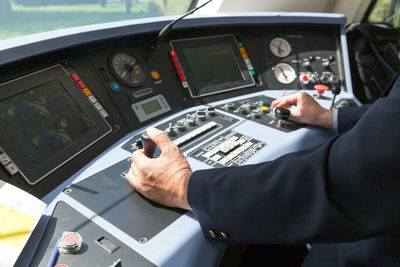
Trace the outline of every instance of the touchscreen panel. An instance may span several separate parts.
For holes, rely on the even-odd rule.
[[[11,159],[17,166],[22,177],[30,184],[35,184],[107,134],[112,130],[107,121],[103,119],[61,66],[57,65],[48,69],[43,70],[0,85],[0,145]]]
[[[197,38],[171,41],[171,44],[182,67],[182,71],[186,77],[192,97],[197,97],[219,93],[225,91],[233,90],[248,87],[254,85],[254,80],[242,56],[236,41],[233,35],[226,35],[203,38]]]

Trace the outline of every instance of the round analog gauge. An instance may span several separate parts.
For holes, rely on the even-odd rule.
[[[142,85],[145,81],[146,76],[145,75],[144,69],[141,63],[133,56],[126,53],[117,53],[112,55],[111,60],[111,69],[114,76],[121,82],[126,85],[131,86],[138,86]]]
[[[280,82],[284,84],[289,84],[293,82],[296,78],[296,73],[292,66],[286,63],[280,63],[276,65],[274,69],[274,75],[276,79]]]
[[[291,47],[288,41],[282,38],[277,37],[279,38],[274,38],[270,43],[270,49],[273,54],[278,57],[284,57],[288,56],[291,52]]]

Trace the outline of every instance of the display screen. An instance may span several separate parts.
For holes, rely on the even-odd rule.
[[[230,44],[219,44],[217,45],[207,46],[184,49],[184,53],[188,64],[199,87],[204,88],[221,84],[244,80],[244,78],[231,48]]]
[[[52,173],[112,131],[111,126],[99,113],[93,105],[61,65],[55,66],[0,84],[0,146],[18,168],[18,173],[32,186]]]
[[[162,108],[157,99],[154,100],[143,104],[141,106],[145,114],[148,115],[162,109]]]
[[[182,70],[178,69],[178,74],[185,76],[188,85],[182,84],[188,88],[191,95],[193,98],[220,93],[225,91],[234,90],[251,86],[255,84],[253,77],[249,70],[251,66],[250,61],[246,63],[234,35],[222,35],[203,38],[197,38],[171,41],[171,45],[173,49]]]
[[[0,102],[0,122],[3,128],[14,138],[16,142],[22,149],[35,163],[39,163],[56,153],[83,136],[96,129],[96,124],[86,115],[69,94],[57,80],[54,80]]]

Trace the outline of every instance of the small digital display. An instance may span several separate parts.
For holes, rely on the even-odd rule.
[[[230,44],[220,44],[218,45],[188,48],[183,51],[186,57],[188,64],[199,87],[204,88],[221,84],[234,82],[244,80],[242,73],[231,48]]]
[[[94,121],[89,118],[57,80],[53,80],[30,90],[12,97],[0,102],[0,123],[14,139],[20,147],[35,163],[39,163],[48,158],[60,150],[96,129]]]
[[[162,108],[160,104],[157,99],[156,99],[149,102],[142,104],[141,106],[145,114],[148,115],[153,113],[162,109]]]
[[[249,69],[250,62],[246,63],[234,35],[223,35],[201,38],[196,38],[171,41],[171,45],[181,68],[177,70],[179,75],[183,74],[187,82],[187,87],[192,97],[195,98],[248,87],[253,86],[255,82]]]

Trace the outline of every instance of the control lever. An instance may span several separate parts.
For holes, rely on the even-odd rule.
[[[331,103],[330,110],[332,110],[334,105],[335,101],[337,95],[340,94],[341,90],[341,88],[339,87],[334,87],[331,89],[333,96],[333,98]]]
[[[290,110],[286,108],[282,107],[278,107],[274,109],[274,114],[276,119],[280,120],[284,120],[287,121],[289,119],[290,115]]]
[[[148,136],[146,132],[144,132],[141,134],[141,138],[144,150],[146,156],[150,158],[153,158],[153,155],[155,151],[155,144]]]

